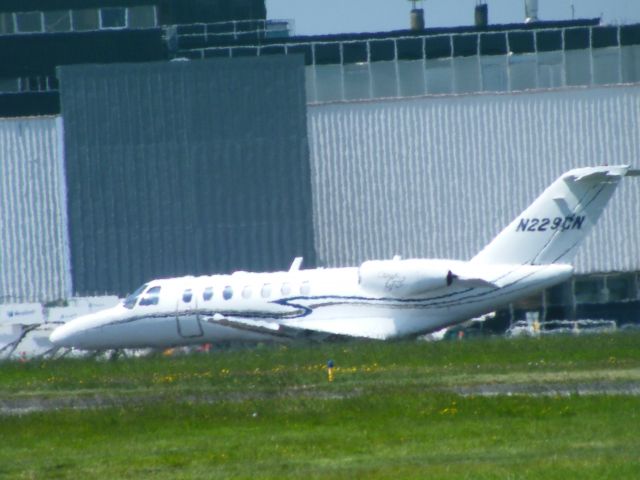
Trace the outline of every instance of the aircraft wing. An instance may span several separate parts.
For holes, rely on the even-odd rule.
[[[347,319],[338,319],[295,322],[290,320],[287,324],[242,318],[229,318],[218,314],[203,320],[206,322],[237,329],[271,336],[275,338],[298,339],[325,340],[330,337],[356,337],[382,340],[392,336],[396,330],[392,320],[387,318]]]
[[[289,322],[299,322],[298,325],[308,330],[341,336],[383,340],[396,336],[398,331],[396,323],[392,318],[384,317],[350,317],[344,318],[319,319],[315,320],[307,318],[289,320]],[[297,324],[295,323],[288,323],[289,328]]]
[[[280,324],[272,322],[268,322],[261,320],[254,320],[242,318],[231,318],[218,314],[217,314],[212,317],[208,317],[203,319],[205,322],[246,331],[264,334],[276,337],[292,337],[292,332],[287,333]]]

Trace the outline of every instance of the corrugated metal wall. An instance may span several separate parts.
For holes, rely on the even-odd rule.
[[[67,297],[71,290],[63,157],[62,124],[59,118],[51,117],[0,119],[0,303],[34,301],[49,301]]]
[[[237,269],[269,270],[287,267],[295,255],[305,255],[305,265],[315,265],[303,65],[302,57],[283,57],[99,66],[60,67],[62,109],[64,118],[74,289],[81,294],[128,292],[144,281],[163,276],[225,272]]]
[[[317,256],[319,263],[329,266],[356,264],[366,258],[385,258],[394,255],[469,259],[487,243],[563,171],[576,166],[627,163],[640,167],[640,85],[593,88],[583,88],[532,93],[453,96],[369,102],[338,103],[308,107]],[[601,221],[580,251],[575,263],[579,272],[640,270],[640,181],[628,178],[613,199]]]

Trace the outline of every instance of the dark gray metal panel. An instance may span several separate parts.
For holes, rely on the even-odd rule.
[[[305,255],[305,265],[315,265],[304,85],[304,66],[301,57],[272,56],[264,58],[99,66],[60,67],[61,93],[65,132],[71,248],[74,287],[78,293],[126,293],[140,283],[155,277],[226,272],[239,269],[264,270],[286,268],[295,255]]]

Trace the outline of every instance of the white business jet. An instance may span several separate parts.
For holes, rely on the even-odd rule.
[[[257,340],[304,337],[351,336],[383,340],[429,333],[486,313],[570,278],[574,269],[569,263],[575,255],[578,246],[598,219],[622,177],[630,173],[627,166],[601,166],[575,169],[564,174],[550,186],[520,215],[470,261],[435,259],[399,259],[366,261],[358,267],[301,270],[301,257],[295,260],[289,271],[261,273],[236,272],[230,275],[192,276],[154,280],[143,285],[116,307],[81,317],[57,328],[49,338],[55,346],[95,350],[100,349],[174,346],[233,340]]]

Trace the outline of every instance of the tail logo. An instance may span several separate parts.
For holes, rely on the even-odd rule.
[[[586,216],[569,215],[564,217],[546,218],[521,218],[516,229],[516,232],[544,232],[549,230],[554,231],[580,230],[582,227]]]

